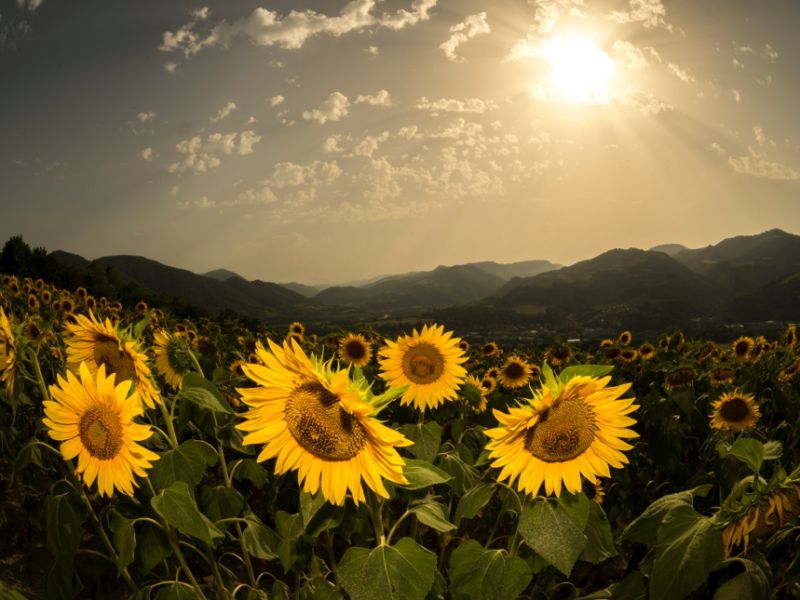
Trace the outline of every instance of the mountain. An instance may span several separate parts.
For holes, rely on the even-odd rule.
[[[542,315],[549,318],[570,319],[594,318],[598,314],[610,314],[627,315],[629,320],[660,320],[666,323],[715,313],[725,307],[725,295],[720,285],[696,273],[662,252],[647,251],[636,249],[615,249],[568,267],[527,278],[512,279],[498,291],[494,303],[496,307],[510,309],[519,314]]]
[[[555,264],[545,260],[530,260],[518,262],[503,264],[490,261],[468,263],[464,266],[471,266],[507,281],[515,277],[528,277],[538,275],[538,274],[562,268],[562,265]]]
[[[312,286],[295,282],[290,282],[288,283],[280,283],[281,286],[291,290],[307,298],[309,298],[317,294],[321,291],[321,287]]]
[[[757,235],[741,236],[726,239],[717,244],[694,250],[687,249],[675,255],[675,259],[692,270],[727,288],[730,292],[737,295],[754,293],[769,283],[777,281],[800,271],[800,236],[787,233],[779,229],[773,229]]]
[[[687,247],[680,244],[676,244],[664,244],[656,246],[650,248],[651,251],[655,251],[662,252],[670,256],[674,256],[680,252],[688,249]]]
[[[231,278],[236,278],[244,280],[244,278],[234,272],[223,268],[213,270],[203,274],[203,276],[207,277],[223,282]]]
[[[406,312],[439,308],[478,301],[496,292],[503,284],[505,280],[472,266],[461,265],[449,267],[441,266],[432,271],[398,276],[388,277],[364,287],[354,287],[344,286],[327,288],[312,298],[316,302],[331,305],[361,307],[377,311],[397,311]]]
[[[80,255],[58,250],[50,253],[51,256],[60,263],[77,269],[81,271],[87,270],[91,262]]]

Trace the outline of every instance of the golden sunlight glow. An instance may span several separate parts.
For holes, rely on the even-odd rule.
[[[550,80],[554,88],[566,101],[590,104],[607,104],[611,98],[611,83],[616,66],[613,60],[589,38],[585,37],[563,35],[553,38],[543,49],[543,53],[550,66]]]

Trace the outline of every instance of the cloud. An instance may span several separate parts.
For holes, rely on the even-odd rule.
[[[215,115],[210,118],[210,121],[213,123],[218,122],[224,119],[237,109],[236,103],[232,101],[228,101]]]
[[[716,142],[712,142],[709,147],[713,150],[719,154],[724,154],[725,150],[720,144]]]
[[[277,189],[292,187],[324,185],[330,185],[343,173],[336,161],[320,161],[316,160],[306,165],[289,162],[279,162],[274,167],[273,173],[267,183]]]
[[[663,28],[672,32],[672,25],[665,22],[666,10],[661,0],[630,0],[629,5],[629,10],[625,11],[613,11],[610,16],[611,19],[622,24],[627,24],[636,23],[641,24],[646,28]]]
[[[328,137],[323,144],[323,152],[328,153],[340,153],[344,151],[339,144],[340,140],[342,139],[342,135],[334,135]]]
[[[139,156],[146,161],[152,161],[155,155],[153,150],[151,147],[147,147],[140,151]]]
[[[444,51],[447,58],[456,62],[463,62],[463,58],[456,55],[455,51],[460,45],[477,36],[477,35],[490,33],[490,27],[486,19],[486,11],[468,16],[465,20],[455,25],[450,28],[451,36],[438,47]]]
[[[410,10],[402,9],[392,13],[372,14],[378,0],[350,0],[335,17],[309,10],[293,10],[284,16],[265,8],[258,7],[248,16],[231,23],[224,20],[205,32],[199,32],[204,20],[194,17],[186,24],[174,32],[164,32],[159,50],[166,52],[180,51],[188,58],[209,47],[229,45],[236,38],[242,37],[259,46],[277,46],[287,49],[301,48],[309,38],[324,34],[337,37],[352,32],[382,28],[399,30],[429,19],[429,12],[436,4],[437,0],[413,0]]]
[[[137,117],[138,121],[143,124],[154,119],[157,115],[153,112],[138,112]]]
[[[554,30],[562,16],[562,10],[568,14],[577,17],[585,17],[582,11],[583,0],[540,0],[536,5],[536,9],[533,18],[534,24],[530,26],[525,38],[516,42],[512,47],[507,57],[508,60],[517,60],[532,56],[538,56],[540,50]]]
[[[177,63],[173,62],[166,62],[163,67],[166,72],[170,74],[175,74],[177,71],[178,66]]]
[[[765,44],[760,51],[760,55],[771,63],[775,63],[779,57],[778,52],[773,49],[770,44]]]
[[[379,48],[375,46],[368,46],[365,50],[365,52],[371,56],[373,58],[375,58],[379,56],[380,52]]]
[[[618,58],[617,62],[629,69],[636,70],[644,68],[650,64],[643,50],[629,42],[621,40],[616,40],[611,47]],[[656,62],[660,62],[661,58],[657,51],[652,47],[646,47],[645,50]]]
[[[490,100],[483,100],[478,98],[458,99],[451,99],[443,98],[432,101],[424,96],[418,99],[416,106],[418,110],[428,111],[435,114],[444,112],[467,113],[474,113],[481,114],[491,110],[495,110],[499,108],[495,102]]]
[[[672,111],[673,107],[655,96],[651,93],[632,87],[628,87],[618,92],[614,99],[625,105],[637,110],[644,116],[654,116],[666,112]]]
[[[391,106],[392,102],[390,94],[386,89],[382,89],[373,95],[360,95],[354,100],[354,104],[360,104],[365,103],[374,106]]]
[[[745,67],[744,63],[736,58],[732,58],[732,63],[734,67],[740,69],[744,69]]]
[[[282,104],[285,100],[284,96],[280,95],[276,95],[272,97],[268,99],[268,101],[271,107],[276,107]]]
[[[308,120],[314,120],[322,124],[328,121],[338,121],[348,115],[350,103],[349,99],[344,95],[338,91],[330,94],[327,99],[320,104],[319,107],[310,111],[304,111],[302,115],[303,119]]]
[[[763,131],[763,128],[759,126],[753,126],[753,130],[756,141],[759,146],[763,146],[768,141]]]
[[[776,180],[800,180],[800,172],[786,165],[768,160],[763,154],[759,154],[754,148],[748,147],[748,155],[736,158],[732,157],[728,157],[728,164],[738,173],[749,175],[755,177]]]
[[[20,8],[24,8],[30,11],[35,11],[43,4],[43,0],[17,0],[17,4]]]
[[[736,89],[732,89],[732,93],[734,98],[734,100],[737,104],[741,102],[741,95],[740,91]]]
[[[676,64],[671,62],[667,62],[667,68],[672,74],[685,83],[691,83],[695,81],[695,77],[688,68],[682,68]]]
[[[202,173],[220,166],[222,156],[236,155],[243,156],[253,153],[253,146],[261,140],[261,136],[257,135],[252,130],[247,130],[240,133],[235,132],[226,134],[215,133],[207,136],[204,141],[199,135],[180,142],[176,145],[177,153],[183,157],[177,162],[168,165],[168,171],[172,173],[190,171]]]
[[[353,147],[353,155],[370,158],[372,158],[374,153],[378,148],[381,143],[389,139],[389,131],[385,131],[377,136],[373,136],[367,135],[357,144]]]

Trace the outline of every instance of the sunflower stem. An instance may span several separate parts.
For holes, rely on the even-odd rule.
[[[244,543],[242,529],[239,520],[235,520],[234,525],[242,552],[242,556],[248,576],[249,583],[253,588],[257,588],[256,580],[251,560],[248,552]],[[222,474],[226,487],[232,488],[232,481],[227,466],[223,445],[221,441],[218,441],[217,449],[219,457]]]
[[[370,508],[370,513],[375,533],[376,545],[378,546],[382,546],[386,543],[386,539],[384,533],[382,509],[383,507],[383,502],[373,490],[367,490],[368,503]]]
[[[51,400],[46,386],[38,359],[37,351],[31,349],[29,352],[36,375],[37,380],[39,385],[42,396],[43,401]]]
[[[386,538],[386,545],[390,545],[394,534],[401,522],[412,513],[407,510],[395,523],[390,530]]]
[[[193,366],[199,375],[205,377],[203,370],[198,360],[193,351],[190,348],[188,351],[188,355]]]
[[[231,597],[225,585],[212,551],[210,547],[205,547],[205,553],[206,555],[213,574],[218,600],[224,600]]]
[[[102,523],[95,512],[83,486],[77,479],[72,469],[70,464],[68,470],[72,479],[76,481],[72,482],[77,484],[76,488],[80,491],[81,498],[107,551],[115,564],[119,567],[119,556],[104,529]],[[121,573],[124,580],[134,594],[138,593],[139,589],[133,580],[126,566],[122,568]]]
[[[162,399],[158,404],[160,410],[166,426],[168,437],[168,441],[174,450],[179,445],[173,423],[173,417],[172,410],[168,411]],[[174,406],[174,399],[173,401],[173,408]]]

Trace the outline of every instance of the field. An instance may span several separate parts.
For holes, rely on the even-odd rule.
[[[545,347],[501,347],[490,339],[465,342],[443,324],[424,324],[388,339],[374,331],[344,331],[319,337],[299,323],[277,330],[245,326],[235,318],[180,319],[166,309],[93,297],[85,289],[61,290],[41,280],[4,276],[0,285],[0,460],[3,476],[0,486],[0,596],[7,598],[352,598],[565,599],[800,598],[800,375],[800,346],[790,323],[776,339],[743,336],[731,343],[687,338],[679,330],[640,340],[636,331],[621,331],[616,338],[571,344],[557,340]]]

